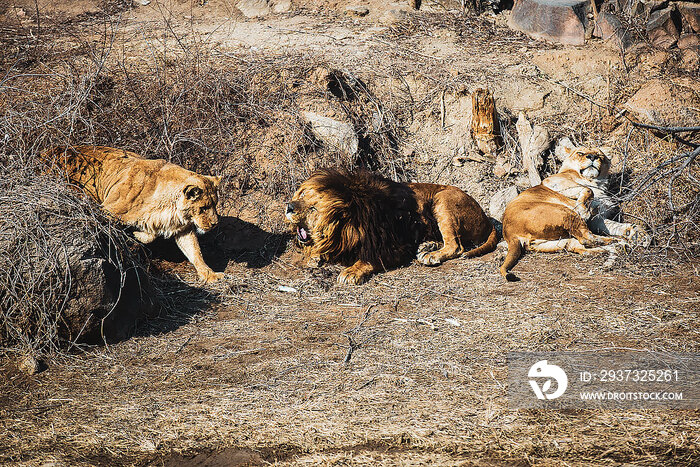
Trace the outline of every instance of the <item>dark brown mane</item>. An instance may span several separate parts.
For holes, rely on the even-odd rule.
[[[325,226],[336,225],[319,246],[319,252],[331,262],[336,262],[349,266],[359,260],[373,265],[380,269],[392,268],[409,262],[415,257],[418,245],[424,236],[425,228],[417,212],[417,203],[413,191],[404,184],[398,183],[364,170],[353,172],[331,169],[323,169],[314,173],[303,185],[307,188],[311,188],[322,195],[322,203],[317,208],[323,217]]]

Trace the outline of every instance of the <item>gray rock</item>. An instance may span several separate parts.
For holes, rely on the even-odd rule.
[[[696,2],[679,2],[678,5],[678,9],[683,18],[683,19],[694,32],[700,33],[700,5]]]
[[[272,10],[268,0],[240,0],[235,6],[248,18],[253,18],[266,16],[270,14]]]
[[[31,343],[36,348],[48,348],[62,341],[101,342],[103,337],[112,340],[120,340],[129,336],[137,323],[155,312],[154,295],[149,278],[136,254],[131,248],[135,245],[124,233],[113,227],[97,207],[57,181],[31,176],[27,182],[8,186],[14,197],[0,198],[0,217],[8,222],[0,222],[0,325],[0,340],[7,344]]]
[[[369,8],[368,8],[364,6],[348,6],[345,10],[345,14],[349,16],[363,17],[369,14]]]
[[[491,199],[489,205],[489,210],[490,216],[499,221],[502,221],[503,215],[506,207],[512,200],[516,198],[519,193],[517,188],[514,186],[510,186],[503,189],[494,194]]]
[[[632,39],[629,32],[615,15],[606,11],[601,11],[598,16],[598,20],[595,25],[594,35],[604,40],[614,40],[616,45],[624,49],[628,48],[632,43]]]
[[[692,47],[696,47],[700,46],[700,34],[686,34],[679,39],[677,44],[680,49],[687,49]]]
[[[669,48],[675,45],[680,36],[679,29],[676,24],[677,19],[673,17],[676,12],[674,7],[671,7],[653,12],[650,16],[646,28],[647,34],[651,43],[658,47],[665,48]]]
[[[585,29],[577,11],[583,7],[577,6],[551,6],[551,0],[545,4],[531,0],[516,0],[510,15],[509,26],[528,35],[533,38],[547,40],[553,42],[572,45],[583,45],[585,41]]]
[[[353,155],[357,153],[359,146],[359,140],[352,124],[346,122],[342,122],[313,112],[303,111],[301,113],[304,119],[308,122],[315,137],[319,139],[328,149],[349,155]]]

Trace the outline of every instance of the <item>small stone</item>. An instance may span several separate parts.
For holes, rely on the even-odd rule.
[[[22,357],[18,364],[19,370],[29,375],[34,375],[40,372],[41,368],[41,362],[31,355],[27,355]]]
[[[240,0],[235,6],[240,10],[242,14],[248,18],[253,18],[265,16],[269,15],[271,13],[271,9],[268,0]]]
[[[272,7],[272,11],[275,13],[286,13],[292,10],[291,0],[277,0],[273,2]]]
[[[680,68],[686,71],[696,74],[700,72],[700,47],[690,47],[682,50],[681,59],[679,65]]]
[[[309,123],[314,134],[328,149],[349,155],[353,155],[357,153],[359,146],[359,140],[352,124],[336,120],[313,112],[303,111],[301,113],[305,120]]]
[[[693,47],[700,46],[700,34],[687,34],[679,38],[677,45],[681,49],[685,49]]]
[[[408,20],[409,16],[408,12],[404,10],[398,9],[393,9],[387,11],[380,19],[381,23],[387,26],[391,26],[399,22]]]
[[[694,32],[700,33],[700,4],[693,2],[678,2],[678,9],[683,18],[683,19]]]
[[[345,14],[349,16],[363,17],[368,15],[369,13],[369,8],[368,8],[364,6],[348,6],[345,10]]]
[[[133,0],[132,3],[135,6],[146,6],[150,4],[151,2],[151,0]]]

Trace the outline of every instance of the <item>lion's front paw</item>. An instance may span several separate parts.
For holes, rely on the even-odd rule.
[[[362,273],[355,270],[351,267],[350,267],[343,270],[339,275],[337,280],[339,284],[359,285],[367,281],[368,275]]]
[[[432,252],[425,252],[417,254],[417,260],[424,265],[429,266],[434,266],[442,264],[442,260],[441,255],[439,251],[434,251]]]
[[[440,244],[438,242],[431,241],[425,242],[420,245],[416,257],[417,261],[425,265],[432,266],[441,264],[442,262],[441,255],[437,252],[440,248]]]
[[[641,246],[645,248],[650,246],[652,238],[642,227],[633,224],[629,224],[625,229],[622,235],[625,239],[627,239],[631,244]]]
[[[212,270],[208,270],[210,271],[205,271],[199,274],[200,279],[205,283],[211,283],[217,281],[221,279],[225,276],[225,274],[220,272],[215,272]]]

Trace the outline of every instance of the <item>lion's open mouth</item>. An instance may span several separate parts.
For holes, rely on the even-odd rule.
[[[311,239],[311,238],[307,230],[303,227],[297,227],[297,239],[300,243],[304,244],[308,243]]]

